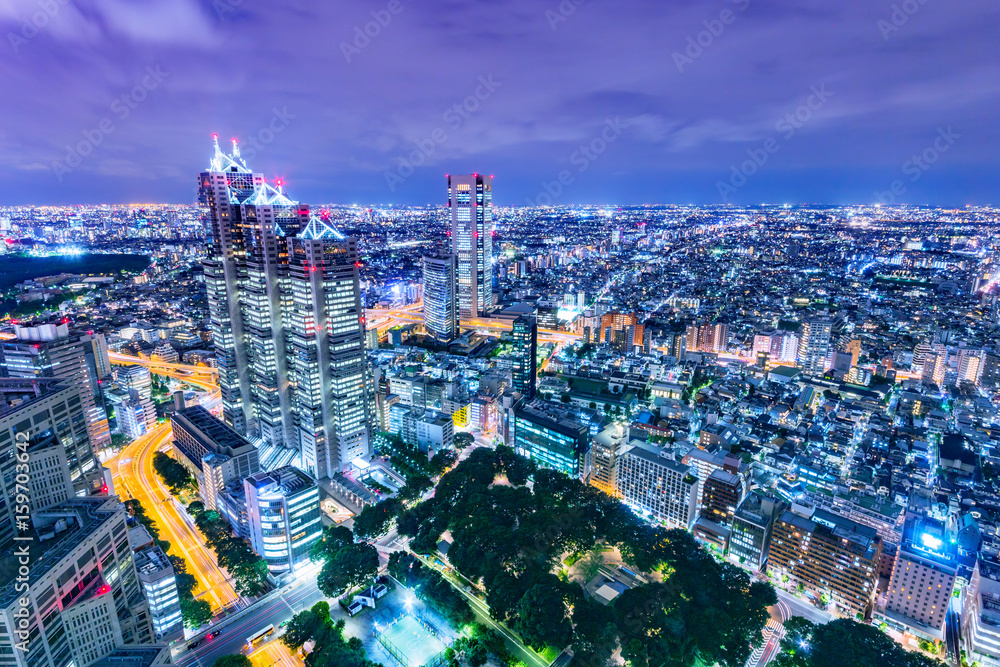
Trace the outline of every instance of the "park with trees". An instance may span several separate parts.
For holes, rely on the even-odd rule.
[[[624,658],[634,665],[717,663],[730,667],[742,666],[760,639],[768,617],[767,607],[777,602],[776,594],[769,585],[751,581],[747,573],[729,564],[717,562],[685,531],[650,526],[617,500],[559,472],[540,468],[503,445],[493,450],[481,448],[441,477],[433,497],[410,507],[387,504],[365,522],[366,535],[375,538],[395,510],[398,532],[411,538],[410,547],[417,554],[434,554],[445,530],[453,537],[447,558],[460,574],[484,589],[491,616],[518,634],[525,644],[539,651],[558,651],[571,646],[580,664],[604,664],[620,646]],[[585,596],[582,586],[557,573],[564,559],[575,554],[582,560],[597,548],[616,548],[627,563],[640,572],[652,573],[651,581],[625,592],[609,607]],[[472,618],[468,604],[440,574],[408,554],[392,554],[389,571],[452,623],[469,623]]]

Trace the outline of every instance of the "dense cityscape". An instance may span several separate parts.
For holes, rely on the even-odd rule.
[[[5,463],[0,536],[6,549],[1,616],[16,650],[2,658],[12,665],[296,665],[569,665],[629,664],[818,665],[832,651],[867,664],[1000,664],[1000,545],[996,486],[1000,481],[1000,241],[997,209],[890,206],[506,207],[493,204],[494,176],[447,175],[438,207],[309,206],[216,141],[207,170],[198,175],[198,204],[1,208],[6,318],[0,346],[0,435]]]
[[[1000,667],[1000,123],[1000,2],[911,0],[699,0],[691,2],[316,0],[0,0],[0,636],[0,667]]]

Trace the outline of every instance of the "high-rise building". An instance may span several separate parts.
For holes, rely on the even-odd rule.
[[[803,326],[803,333],[799,347],[799,364],[806,373],[821,376],[826,372],[826,366],[829,353],[832,328],[832,321],[826,317],[816,317],[805,322]]]
[[[686,339],[689,350],[707,352],[726,352],[728,340],[728,325],[721,323],[705,323],[701,324],[691,323],[686,330]]]
[[[30,541],[18,543],[26,546],[30,572],[25,581],[17,580],[19,554],[15,551],[6,557],[0,572],[0,626],[7,635],[4,640],[7,652],[0,660],[9,667],[68,667],[72,665],[88,666],[126,645],[151,644],[154,640],[149,607],[141,589],[129,541],[125,509],[116,496],[106,497],[72,498],[50,508],[31,513],[33,527]]]
[[[339,233],[325,216],[311,214],[309,207],[287,197],[280,184],[267,185],[262,174],[252,172],[243,161],[235,144],[232,155],[225,155],[216,144],[210,168],[199,176],[200,200],[206,207],[211,235],[208,256],[204,264],[211,326],[216,350],[224,421],[240,434],[259,439],[264,445],[297,451],[297,465],[317,477],[328,477],[370,458],[370,399],[364,335],[364,313],[360,299],[358,242]]]
[[[309,562],[309,552],[312,545],[322,537],[322,527],[318,485],[310,476],[293,467],[286,467],[266,473],[258,473],[243,480],[246,496],[246,503],[252,548],[267,562],[270,573],[277,575],[292,572]]]
[[[0,378],[0,458],[2,469],[0,476],[0,551],[14,540],[17,516],[25,513],[15,511],[20,503],[13,502],[17,494],[16,466],[21,452],[28,455],[27,485],[29,489],[29,509],[40,510],[62,502],[75,495],[88,495],[99,486],[103,477],[90,445],[79,389],[69,380],[53,378],[28,379]]]
[[[704,482],[703,488],[701,516],[726,527],[731,525],[737,509],[744,497],[746,484],[743,478],[738,474],[722,469],[713,471]]]
[[[600,328],[597,336],[597,340],[622,352],[628,354],[635,351],[636,346],[643,347],[645,338],[645,327],[638,316],[634,314],[629,314],[612,312],[601,315]]]
[[[136,390],[142,398],[149,400],[152,394],[152,381],[151,374],[148,368],[137,364],[125,364],[117,367],[114,373],[116,383],[126,390]]]
[[[886,596],[884,619],[888,624],[904,631],[929,640],[943,640],[945,621],[958,571],[957,548],[950,538],[943,522],[911,514],[907,519]]]
[[[670,528],[689,529],[696,518],[698,481],[691,468],[668,457],[665,452],[643,444],[636,444],[618,459],[617,487],[624,502],[636,512]]]
[[[963,596],[964,602],[962,613],[962,635],[969,663],[975,662],[986,667],[995,667],[1000,664],[1000,556],[993,547],[983,550],[975,564],[970,582]]]
[[[441,342],[448,343],[458,336],[457,257],[454,253],[423,256],[423,286],[424,322],[428,335]]]
[[[843,613],[867,615],[875,596],[882,545],[877,531],[825,510],[814,509],[808,515],[786,510],[775,523],[770,544],[768,563],[769,570],[780,576],[787,576],[795,583],[801,585],[818,597],[828,594],[832,601]]]
[[[782,501],[755,491],[747,496],[737,510],[733,518],[729,546],[728,557],[755,571],[765,572],[773,528],[776,518],[782,514],[786,506]]]
[[[513,375],[513,389],[529,400],[535,397],[536,387],[537,365],[537,323],[534,317],[527,315],[522,315],[513,321],[512,333],[514,350]]]
[[[465,175],[448,175],[449,206],[451,214],[451,231],[453,252],[457,257],[458,310],[461,318],[473,318],[486,315],[493,305],[493,266],[492,177],[479,174]]]
[[[14,327],[15,340],[5,341],[0,345],[0,374],[14,378],[55,377],[64,378],[76,385],[79,390],[92,448],[97,452],[110,446],[110,430],[99,383],[110,366],[105,366],[107,355],[103,335],[71,333],[66,321],[58,322]]]

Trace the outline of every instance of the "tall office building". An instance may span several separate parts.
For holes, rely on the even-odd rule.
[[[0,383],[0,549],[14,541],[18,515],[24,514],[14,502],[16,496],[18,453],[25,452],[29,458],[27,475],[31,510],[44,509],[78,495],[87,495],[100,485],[103,475],[91,448],[79,390],[72,381],[54,378],[28,379],[1,378]]]
[[[308,206],[287,198],[279,182],[275,188],[245,165],[234,142],[233,155],[223,154],[217,143],[209,170],[199,175],[200,200],[206,207],[212,237],[204,267],[211,325],[217,357],[224,421],[242,435],[259,439],[263,444],[297,451],[297,465],[317,477],[328,477],[370,458],[370,402],[364,336],[364,314],[360,296],[357,240],[342,236],[325,217],[312,214]]]
[[[493,306],[492,193],[492,177],[478,174],[448,176],[449,205],[451,213],[451,229],[453,252],[457,255],[458,297],[459,316],[463,318],[473,318],[485,315]]]
[[[588,427],[580,418],[578,413],[559,404],[538,400],[525,403],[514,409],[514,448],[517,453],[536,462],[541,467],[552,468],[589,484],[590,474],[590,440]]]
[[[276,575],[294,571],[309,562],[309,553],[311,546],[322,537],[322,523],[319,498],[319,488],[311,477],[292,467],[286,467],[266,473],[258,473],[243,480],[246,496],[246,503],[251,541],[254,550],[265,559],[271,573]]]
[[[537,365],[537,323],[534,317],[527,315],[523,315],[514,320],[512,329],[514,352],[513,377],[513,389],[529,400],[535,397],[536,387]]]
[[[826,370],[827,358],[829,354],[832,322],[828,317],[816,317],[805,322],[799,348],[799,364],[805,372],[815,375],[823,375]]]
[[[159,546],[147,545],[134,551],[134,559],[138,577],[148,604],[154,632],[157,639],[176,638],[182,637],[182,621],[179,596],[176,585],[176,576],[172,563]]]
[[[175,456],[196,477],[200,496],[207,509],[218,510],[218,497],[228,486],[260,471],[258,449],[200,405],[175,411],[171,418],[171,428],[173,436],[173,448]]]
[[[15,378],[54,377],[65,378],[75,385],[79,390],[91,445],[95,452],[107,448],[111,442],[109,426],[99,383],[100,379],[106,376],[110,366],[107,360],[106,343],[102,335],[71,333],[67,321],[14,327],[15,340],[0,343],[0,374]]]
[[[617,488],[624,502],[637,513],[670,528],[689,529],[697,516],[697,479],[693,474],[693,469],[668,457],[668,453],[635,440],[633,445],[618,460]]]
[[[424,322],[428,335],[441,342],[446,343],[455,339],[458,334],[457,267],[457,257],[454,253],[423,256],[423,288]]]
[[[0,645],[0,664],[11,667],[87,667],[126,645],[148,645],[155,641],[149,606],[144,597],[129,540],[125,509],[116,496],[106,497],[72,498],[45,510],[32,512],[31,540],[19,543],[27,547],[31,573],[22,579],[17,576],[19,555],[14,551],[3,557],[0,572],[0,631],[5,636]],[[24,651],[11,645],[22,645]]]

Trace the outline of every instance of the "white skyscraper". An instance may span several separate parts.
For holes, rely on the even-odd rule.
[[[451,213],[451,229],[453,252],[457,255],[458,297],[459,316],[463,318],[472,318],[484,315],[493,307],[492,292],[493,287],[492,212],[492,177],[479,174],[448,176],[449,202]]]
[[[364,313],[360,296],[357,239],[343,237],[325,218],[311,213],[309,207],[287,197],[279,182],[273,187],[244,163],[234,142],[233,155],[225,155],[216,144],[209,170],[199,175],[200,201],[207,206],[212,239],[204,266],[212,331],[217,356],[224,421],[242,435],[259,438],[264,444],[298,451],[301,468],[318,478],[328,477],[370,457],[370,405],[364,338]]]

